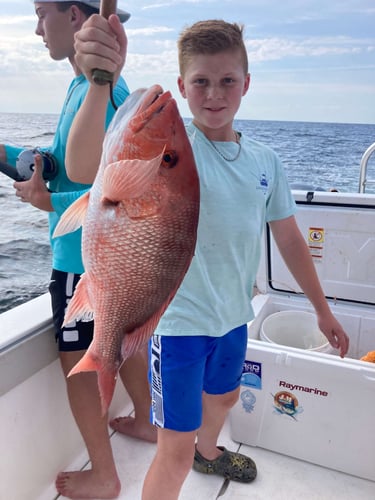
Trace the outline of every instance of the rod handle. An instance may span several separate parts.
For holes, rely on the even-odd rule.
[[[92,70],[92,77],[94,82],[98,85],[105,85],[113,82],[114,74],[107,71],[96,68]],[[101,0],[100,5],[100,15],[107,19],[108,19],[111,14],[115,14],[117,9],[117,0]]]

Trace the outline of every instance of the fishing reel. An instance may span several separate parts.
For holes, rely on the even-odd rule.
[[[58,168],[57,161],[50,152],[42,151],[37,148],[34,149],[22,151],[16,160],[16,170],[18,175],[20,179],[24,180],[29,180],[33,174],[35,166],[35,155],[38,154],[42,157],[43,174],[43,178],[45,181],[49,181],[55,178],[57,174]]]

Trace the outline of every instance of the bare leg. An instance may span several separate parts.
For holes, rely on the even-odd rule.
[[[110,499],[118,497],[121,487],[115,466],[109,438],[107,423],[107,415],[102,416],[96,373],[89,372],[77,374],[67,378],[67,391],[71,409],[88,451],[92,466],[90,470],[84,471],[62,472],[57,476],[56,485],[58,492],[64,496],[74,499],[86,499],[95,498]],[[60,359],[63,371],[66,377],[70,370],[82,356],[84,351],[60,352]]]
[[[147,372],[148,368],[147,349],[147,345],[145,347],[126,360],[122,366],[120,372],[121,379],[134,405],[135,417],[118,417],[110,421],[110,426],[115,430],[125,435],[130,436],[151,442],[156,442],[157,438],[157,432],[155,427],[150,423],[150,411],[151,399]]]
[[[217,447],[217,441],[218,437],[230,408],[234,405],[238,398],[239,393],[239,389],[235,390],[222,395],[210,395],[204,392],[203,395],[203,411],[202,424],[198,432],[198,437],[196,446],[201,455],[208,460],[213,460],[223,453]]]
[[[196,431],[190,432],[179,432],[166,429],[158,429],[158,441],[156,454],[144,481],[142,496],[142,500],[177,500],[182,486],[185,479],[191,469],[194,455]]]

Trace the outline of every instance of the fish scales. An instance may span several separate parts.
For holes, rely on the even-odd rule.
[[[140,347],[152,334],[160,318],[175,294],[187,271],[194,253],[199,215],[199,180],[190,144],[175,102],[169,92],[164,92],[158,85],[146,90],[139,90],[132,94],[116,114],[106,135],[100,167],[90,192],[73,204],[63,216],[55,234],[62,234],[83,225],[82,250],[85,271],[67,308],[65,322],[94,315],[94,338],[86,354],[70,373],[97,370],[103,413],[107,411],[111,400],[118,371],[123,361]]]

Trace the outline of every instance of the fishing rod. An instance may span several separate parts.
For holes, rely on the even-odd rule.
[[[114,74],[107,71],[95,68],[92,72],[93,81],[99,85],[105,85],[109,83],[111,87],[111,96],[112,94],[112,89]],[[115,14],[117,9],[117,0],[100,0],[100,15],[107,19],[108,19],[111,14]]]
[[[10,178],[16,181],[23,181],[26,180],[22,177],[21,177],[16,168],[15,168],[8,164],[4,162],[0,161],[0,172],[4,174]]]

